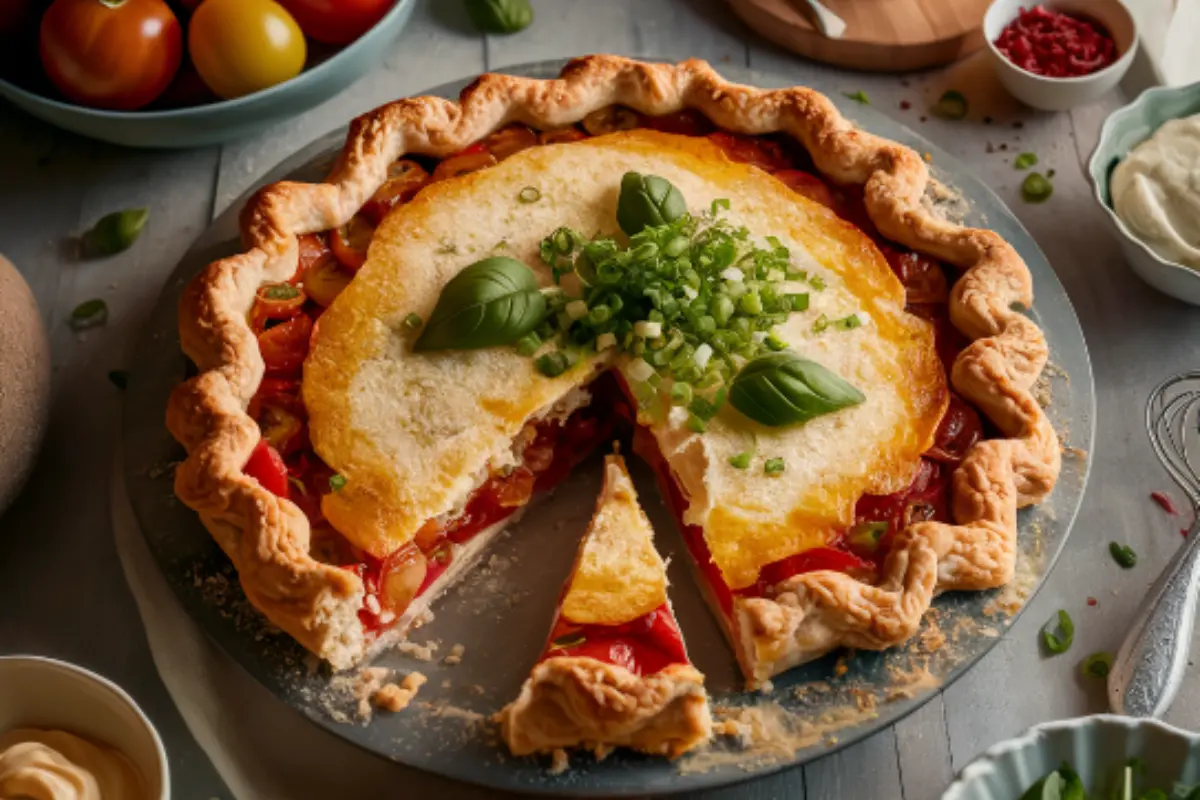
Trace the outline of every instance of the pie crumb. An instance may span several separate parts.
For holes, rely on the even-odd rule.
[[[569,769],[569,758],[567,752],[560,748],[554,750],[552,756],[552,763],[548,773],[551,775],[558,775],[563,773]]]
[[[452,647],[449,653],[442,662],[447,665],[452,666],[460,664],[465,650],[465,645],[455,643]]]
[[[353,689],[353,695],[357,702],[356,712],[359,719],[365,721],[370,720],[372,714],[371,699],[377,695],[386,682],[390,672],[387,668],[379,667],[366,667],[360,671],[356,677]]]
[[[398,712],[406,709],[416,695],[420,687],[427,682],[426,676],[419,672],[411,672],[403,678],[400,684],[388,683],[379,688],[372,697],[372,701],[378,708],[391,712]]]

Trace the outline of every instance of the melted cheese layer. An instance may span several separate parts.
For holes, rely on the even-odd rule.
[[[415,355],[401,320],[413,311],[428,319],[444,284],[463,267],[491,255],[507,255],[528,263],[546,286],[551,278],[537,256],[539,241],[559,226],[608,235],[617,234],[616,213],[620,176],[630,170],[660,175],[678,186],[694,212],[707,209],[715,198],[731,199],[729,218],[757,235],[776,235],[791,249],[798,266],[825,278],[825,291],[811,291],[810,311],[794,314],[779,332],[797,351],[839,373],[867,395],[866,403],[793,428],[771,429],[756,425],[727,406],[700,436],[665,409],[641,420],[649,425],[690,503],[686,521],[703,526],[714,559],[734,589],[753,583],[762,566],[821,543],[852,519],[853,505],[863,493],[888,493],[906,486],[944,411],[947,395],[929,324],[903,312],[904,290],[870,240],[857,229],[754,168],[729,161],[710,141],[644,130],[525,150],[490,169],[430,186],[383,221],[370,246],[367,264],[321,318],[305,370],[303,390],[314,448],[348,483],[324,501],[325,516],[351,541],[380,557],[409,541],[422,524],[459,506],[483,470],[511,461],[511,442],[528,419],[605,366],[601,355],[552,380],[538,375],[531,360],[508,348]],[[866,324],[856,330],[812,333],[812,324],[822,312],[832,319],[856,312]],[[748,471],[731,468],[727,460],[757,439],[757,456]],[[762,475],[765,458],[784,457],[787,471],[777,479]],[[540,190],[540,201],[522,204],[517,196],[526,185]]]

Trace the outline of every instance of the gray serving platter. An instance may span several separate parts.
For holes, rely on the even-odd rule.
[[[354,722],[350,697],[291,640],[264,622],[247,604],[230,565],[195,516],[172,495],[172,467],[184,455],[163,424],[166,399],[188,367],[178,344],[176,306],[181,289],[205,264],[238,250],[237,213],[246,197],[236,200],[192,247],[169,280],[137,348],[123,416],[124,469],[131,502],[155,558],[191,617],[236,661],[283,702],[333,734],[388,759],[456,779],[520,793],[612,797],[683,791],[733,783],[820,757],[893,724],[964,673],[1003,636],[1029,595],[1041,584],[1061,550],[1077,512],[1087,476],[1088,458],[1065,458],[1060,482],[1047,504],[1021,512],[1020,591],[965,593],[941,596],[922,636],[893,652],[834,655],[782,675],[768,694],[744,693],[729,649],[701,600],[678,533],[647,469],[634,463],[634,477],[658,534],[657,545],[671,560],[672,597],[694,661],[707,676],[709,691],[722,715],[746,706],[761,706],[790,747],[752,748],[745,754],[719,743],[709,752],[674,763],[619,752],[600,762],[580,756],[564,774],[551,775],[544,760],[511,758],[503,751],[487,718],[514,697],[542,647],[559,588],[590,515],[600,478],[598,454],[587,461],[553,494],[540,500],[493,548],[491,562],[438,602],[434,621],[413,634],[413,642],[439,644],[433,661],[391,651],[377,662],[401,671],[419,670],[430,679],[411,708],[395,715],[378,714],[368,725]],[[863,128],[932,154],[935,174],[969,200],[968,223],[993,228],[1015,245],[1033,273],[1037,301],[1031,315],[1043,327],[1052,351],[1049,411],[1066,444],[1088,453],[1093,445],[1095,406],[1092,374],[1082,332],[1066,293],[1037,244],[997,196],[937,146],[874,109],[846,100],[830,86],[829,97]],[[263,180],[322,180],[342,145],[345,127],[322,138],[273,169]],[[722,66],[727,78],[761,86],[787,86],[788,79]],[[553,78],[565,63],[556,60],[510,68],[510,74]],[[454,98],[468,80],[433,88],[429,94]],[[466,646],[461,663],[449,666],[441,660],[457,642]]]

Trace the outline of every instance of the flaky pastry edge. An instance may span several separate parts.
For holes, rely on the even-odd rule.
[[[653,674],[637,675],[622,667],[586,657],[562,656],[544,660],[535,666],[517,698],[494,716],[505,742],[515,756],[547,754],[559,749],[587,748],[601,758],[612,748],[623,747],[654,755],[663,755],[674,758],[707,741],[711,737],[712,721],[702,674],[690,664],[672,664]]]
[[[353,120],[341,155],[325,183],[280,182],[261,188],[243,208],[240,222],[245,252],[211,263],[185,289],[179,309],[181,345],[200,373],[177,387],[168,402],[167,425],[189,454],[176,471],[175,493],[199,515],[234,564],[249,600],[273,622],[336,668],[348,667],[365,657],[369,645],[357,617],[364,589],[358,576],[309,557],[309,522],[297,506],[272,494],[241,472],[261,433],[245,409],[263,379],[263,362],[245,315],[263,282],[288,280],[297,269],[298,236],[345,224],[385,180],[389,163],[406,154],[449,156],[509,123],[521,122],[541,131],[570,125],[601,108],[619,104],[653,116],[695,108],[722,128],[747,135],[787,132],[805,146],[819,171],[839,183],[863,185],[867,213],[884,236],[964,269],[950,296],[950,318],[972,340],[951,369],[953,386],[986,414],[1007,438],[982,441],[971,450],[952,478],[955,525],[923,521],[898,534],[879,586],[867,585],[839,572],[815,572],[789,579],[775,597],[738,600],[732,636],[748,678],[762,679],[842,645],[879,650],[902,642],[915,633],[936,592],[954,589],[983,589],[1004,585],[1014,576],[1017,540],[1016,509],[1043,500],[1057,480],[1061,455],[1056,433],[1030,392],[1049,355],[1041,329],[1012,306],[1032,306],[1032,277],[1016,251],[995,232],[958,226],[932,216],[920,203],[930,178],[922,158],[907,146],[858,130],[820,92],[802,87],[766,90],[726,82],[703,60],[653,65],[607,54],[572,60],[554,81],[486,74],[463,90],[459,102],[429,96],[398,100]]]

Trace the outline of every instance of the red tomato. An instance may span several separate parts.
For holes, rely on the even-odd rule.
[[[797,193],[807,198],[823,205],[837,212],[838,204],[830,188],[818,177],[802,170],[781,170],[774,173],[775,177]]]
[[[257,332],[261,332],[269,321],[286,320],[300,314],[307,297],[303,290],[288,283],[262,285],[256,292],[255,301],[250,314],[251,328]]]
[[[266,330],[258,336],[260,349],[267,372],[273,375],[293,375],[299,373],[308,352],[314,322],[306,315],[300,315]]]
[[[719,145],[726,153],[731,160],[747,163],[770,173],[790,167],[789,160],[782,147],[776,142],[756,137],[733,134],[723,131],[718,131],[709,135],[710,140]]]
[[[374,26],[394,4],[396,0],[278,0],[291,13],[307,36],[314,40],[330,44],[348,44],[361,36]]]
[[[944,303],[948,300],[948,284],[946,276],[939,262],[933,258],[901,246],[881,243],[880,248],[893,271],[906,288],[908,302],[917,304]]]
[[[714,127],[710,120],[698,111],[688,109],[677,113],[653,117],[646,117],[643,121],[643,127],[667,133],[691,136],[701,136],[709,134]]]
[[[263,488],[276,495],[285,499],[289,497],[289,485],[287,469],[279,453],[264,439],[258,442],[251,454],[243,470],[248,476],[258,481]]]
[[[936,433],[935,444],[926,454],[928,458],[944,463],[954,465],[960,463],[969,449],[983,437],[982,423],[977,412],[956,394],[951,393],[949,405]]]
[[[761,570],[758,583],[759,594],[793,576],[811,571],[829,570],[851,574],[874,573],[874,565],[849,552],[829,547],[819,547],[806,550],[777,562],[768,565]]]
[[[40,54],[47,76],[70,101],[93,107],[120,110],[138,109],[154,100],[167,88],[179,67],[182,56],[182,32],[177,19],[163,0],[122,0],[117,4],[95,0],[55,0],[42,18],[40,33]]]
[[[357,214],[347,224],[331,231],[330,240],[331,249],[337,260],[347,269],[353,272],[361,268],[366,262],[368,247],[375,230],[375,225],[363,215]]]
[[[389,211],[396,206],[406,203],[422,188],[429,182],[430,176],[425,169],[415,162],[407,159],[401,159],[390,165],[388,171],[388,178],[363,206],[360,212],[376,225],[380,224]]]

